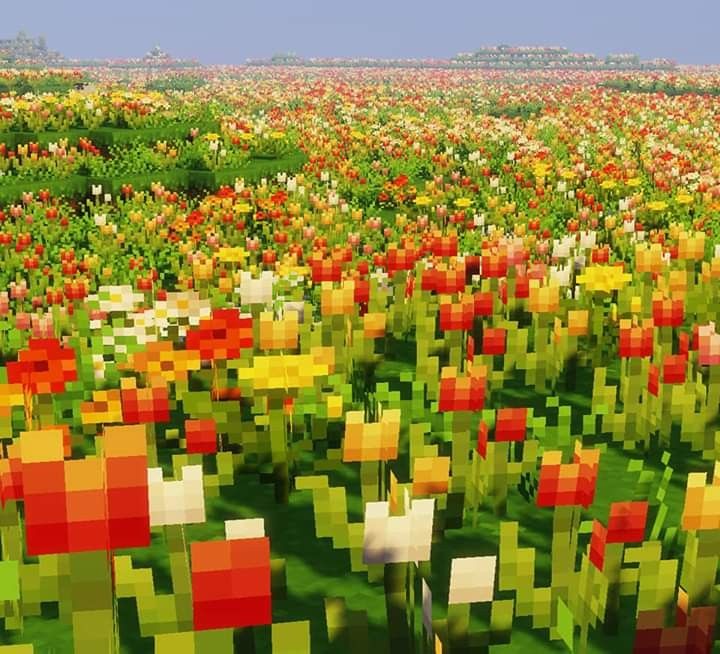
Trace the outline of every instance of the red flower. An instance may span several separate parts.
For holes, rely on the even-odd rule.
[[[589,553],[589,559],[598,570],[602,571],[604,566],[605,548],[607,541],[607,529],[598,520],[594,520]]]
[[[270,199],[277,207],[284,204],[288,197],[287,192],[280,190],[273,194]]]
[[[71,348],[63,348],[58,339],[30,339],[29,348],[20,352],[17,362],[11,362],[7,363],[8,382],[21,384],[35,394],[63,393],[67,382],[78,380],[75,353]]]
[[[630,501],[628,502],[615,502],[611,504],[607,530],[607,543],[635,543],[643,541],[648,511],[648,501]]]
[[[477,452],[484,460],[487,456],[488,436],[489,429],[487,425],[484,420],[480,420],[478,427],[478,435]]]
[[[484,404],[486,380],[479,376],[458,376],[448,375],[441,378],[440,382],[438,411],[442,412],[451,411],[481,411]]]
[[[510,441],[521,441],[525,439],[527,418],[527,408],[500,408],[497,412],[495,428],[495,439],[497,442]]]
[[[185,421],[185,430],[187,443],[186,448],[188,453],[213,453],[217,451],[217,442],[216,421],[213,419],[190,419]]]
[[[401,174],[393,180],[392,184],[397,188],[403,188],[408,182],[409,181],[407,175]]]
[[[464,299],[461,303],[449,303],[441,304],[439,310],[439,326],[442,331],[465,330],[471,330],[473,326],[475,305],[472,296]]]
[[[680,327],[684,320],[684,303],[682,299],[675,300],[669,299],[657,300],[652,302],[652,307],[653,317],[655,325],[661,327]]]
[[[538,486],[537,505],[541,507],[567,506],[580,505],[587,509],[592,504],[596,488],[600,451],[595,449],[584,450],[578,443],[574,453],[572,464],[562,464],[562,451],[546,451],[542,459]]]
[[[240,350],[253,346],[252,317],[242,317],[237,309],[230,308],[228,309],[217,309],[212,312],[211,318],[201,320],[198,328],[187,332],[186,349],[197,350],[202,360],[211,360],[236,358],[240,356]]]
[[[190,545],[194,627],[196,631],[271,624],[272,620],[272,607],[270,552],[270,544],[268,537],[233,540],[194,542]]]
[[[653,347],[653,327],[649,326],[639,327],[621,326],[619,332],[619,354],[621,358],[637,357],[639,358],[652,356]]]
[[[204,221],[204,217],[202,213],[198,210],[194,210],[188,215],[186,220],[189,226],[196,226],[202,224]]]
[[[488,355],[504,355],[506,351],[506,330],[502,328],[486,328],[483,333],[482,350],[483,354]]]
[[[32,556],[63,553],[145,547],[150,544],[150,528],[147,469],[147,450],[145,426],[108,426],[103,434],[104,446],[102,457],[92,456],[84,459],[64,460],[63,430],[55,427],[22,435],[21,473],[25,515],[25,530],[27,553]]]
[[[169,422],[170,418],[170,410],[168,390],[166,386],[159,386],[138,389],[133,386],[121,389],[123,421],[128,424]]]
[[[236,194],[232,188],[228,186],[222,186],[216,194],[216,197],[221,198],[234,198]]]

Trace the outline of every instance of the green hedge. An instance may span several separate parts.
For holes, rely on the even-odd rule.
[[[50,191],[53,196],[76,197],[85,195],[88,191],[88,178],[84,176],[75,175],[66,178],[60,179],[36,181],[17,181],[7,184],[0,184],[0,205],[10,204],[18,201],[22,198],[22,194],[26,192],[32,192],[36,194],[40,191],[46,189]]]
[[[111,193],[114,197],[120,194],[122,185],[131,184],[134,191],[148,190],[154,182],[159,182],[169,189],[176,190],[206,190],[213,191],[224,185],[233,186],[237,178],[242,178],[249,183],[255,183],[264,178],[270,179],[280,172],[294,173],[299,171],[307,160],[306,154],[298,151],[277,159],[258,158],[251,159],[244,167],[214,171],[185,170],[176,168],[164,171],[117,177],[101,177],[77,175],[62,179],[34,181],[14,181],[7,184],[0,184],[0,205],[13,203],[20,200],[23,192],[37,192],[46,188],[56,197],[79,197],[92,194],[92,185],[102,185],[102,194]]]
[[[237,178],[242,178],[247,182],[254,183],[264,178],[269,178],[281,172],[287,172],[292,173],[301,169],[307,159],[303,152],[297,152],[277,159],[259,158],[253,158],[245,166],[238,168],[213,171],[190,171],[189,186],[192,189],[214,190],[224,185],[233,186]]]
[[[198,128],[200,132],[215,131],[219,130],[219,125],[215,123],[201,123],[180,122],[163,127],[138,129],[128,128],[102,127],[90,131],[90,138],[94,145],[101,147],[109,147],[115,145],[121,145],[139,141],[146,143],[151,142],[186,138],[192,128]]]
[[[43,147],[52,142],[56,142],[66,137],[71,145],[76,145],[80,138],[89,138],[91,130],[79,128],[61,131],[43,131],[39,132],[19,131],[0,132],[0,143],[5,143],[8,148],[14,148],[18,145],[33,142],[37,142]]]
[[[183,189],[188,187],[188,171],[177,169],[171,169],[171,170],[133,175],[126,175],[118,178],[104,177],[91,177],[87,178],[87,189],[90,194],[92,191],[92,185],[102,185],[102,194],[109,193],[116,195],[120,194],[122,186],[126,184],[132,185],[134,191],[147,190],[151,188],[152,184],[159,182],[168,188],[177,189]]]

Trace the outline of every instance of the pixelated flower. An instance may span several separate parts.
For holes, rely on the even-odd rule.
[[[252,348],[253,344],[253,330],[252,317],[241,315],[238,309],[217,309],[213,311],[211,317],[201,320],[198,328],[188,331],[186,339],[186,349],[198,351],[202,360],[230,359],[239,357],[242,349]]]
[[[622,268],[618,266],[595,265],[587,267],[584,272],[576,278],[577,283],[585,286],[587,290],[592,292],[597,291],[611,292],[619,290],[632,280],[632,275],[624,272]]]
[[[668,205],[665,201],[659,200],[655,200],[647,203],[646,205],[649,210],[654,212],[659,213],[667,209]]]
[[[143,351],[132,354],[127,364],[117,367],[121,369],[128,369],[148,375],[148,377],[161,379],[168,383],[187,379],[189,372],[199,370],[201,366],[199,353],[194,350],[175,350],[171,341],[158,341],[150,343]]]
[[[33,394],[63,393],[67,382],[77,380],[77,369],[74,349],[62,347],[59,339],[34,339],[30,338],[28,349],[19,351],[18,361],[7,363],[8,383],[20,383]]]

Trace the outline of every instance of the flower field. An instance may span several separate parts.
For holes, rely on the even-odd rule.
[[[600,73],[506,75],[472,70],[267,68],[229,68],[186,91],[145,89],[142,80],[99,79],[92,89],[0,95],[0,654],[75,653],[430,654],[576,651],[710,654],[720,649],[720,178],[720,105],[714,94],[695,92],[720,85],[711,74],[681,81],[692,92],[652,93],[640,73],[615,84]]]

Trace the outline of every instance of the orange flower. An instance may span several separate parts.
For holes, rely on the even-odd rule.
[[[172,343],[167,341],[149,343],[145,351],[134,353],[127,364],[123,368],[146,374],[150,377],[166,383],[187,379],[188,371],[200,369],[200,357],[198,352],[194,350],[174,350]]]

